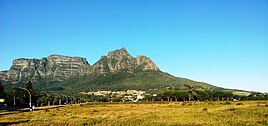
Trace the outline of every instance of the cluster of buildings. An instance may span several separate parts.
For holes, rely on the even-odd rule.
[[[111,100],[113,97],[120,98],[124,101],[131,101],[136,102],[140,100],[144,99],[146,91],[145,93],[145,91],[135,90],[128,90],[126,91],[103,91],[87,92],[79,92],[82,94],[92,95],[101,96],[107,96],[107,95],[111,96]]]

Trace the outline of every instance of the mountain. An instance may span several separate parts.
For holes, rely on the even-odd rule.
[[[52,55],[48,57],[40,59],[24,59],[26,58],[15,59],[12,63],[10,70],[4,72],[6,73],[2,75],[3,80],[15,83],[21,81],[37,81],[42,78],[49,79],[55,81],[60,81],[65,80],[73,76],[77,76],[87,74],[89,70],[90,65],[88,63],[85,58],[77,57],[73,57],[57,55]]]
[[[122,71],[127,71],[132,73],[136,71],[150,71],[148,70],[155,71],[159,71],[159,68],[154,64],[150,58],[143,56],[139,56],[135,58],[130,55],[125,48],[122,48],[122,49],[109,52],[107,56],[102,56],[100,60],[95,63],[92,67],[92,72],[96,74],[113,73],[119,72]]]
[[[10,69],[9,70],[0,72],[0,77],[5,83],[5,87],[17,86],[25,84],[25,82],[30,81],[34,82],[34,88],[41,90],[46,89],[52,91],[57,91],[69,93],[77,93],[82,91],[105,90],[125,90],[129,89],[148,90],[160,90],[168,88],[178,88],[182,85],[201,86],[207,89],[212,89],[217,87],[205,83],[193,81],[188,79],[175,77],[167,73],[162,72],[150,58],[143,56],[132,57],[125,48],[112,51],[105,56],[102,56],[94,65],[90,65],[85,58],[79,57],[74,57],[58,55],[53,55],[40,59],[28,59],[22,58],[14,60]]]

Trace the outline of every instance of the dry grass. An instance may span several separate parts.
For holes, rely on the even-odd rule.
[[[79,105],[68,106],[55,109],[42,110],[30,112],[18,112],[14,114],[4,115],[0,116],[0,126],[2,122],[15,122],[22,121],[23,123],[15,124],[18,125],[90,125],[123,125],[121,126],[130,125],[151,125],[155,126],[162,125],[176,125],[180,126],[191,125],[213,125],[217,126],[234,125],[250,125],[254,126],[261,125],[268,125],[268,107],[266,106],[268,102],[264,101],[245,101],[240,103],[244,103],[239,105],[235,105],[239,102],[231,102],[227,104],[224,102],[196,102],[188,103],[176,102],[160,104],[162,103],[151,103],[147,104],[143,103],[137,104],[111,104],[107,103],[103,104],[90,104],[81,106]]]

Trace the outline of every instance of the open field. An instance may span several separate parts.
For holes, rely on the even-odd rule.
[[[192,102],[184,103],[180,102],[162,103],[125,103],[127,104],[120,103],[92,103],[85,105],[70,105],[63,107],[26,112],[5,113],[4,111],[0,111],[0,125],[9,123],[19,125],[90,125],[123,125],[121,126],[130,125],[177,125],[181,126],[200,125],[212,125],[216,126],[235,125],[250,125],[254,126],[263,125],[268,125],[268,101],[240,101],[236,102]]]

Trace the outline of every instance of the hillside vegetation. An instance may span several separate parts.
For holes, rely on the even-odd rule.
[[[64,93],[65,94],[72,95],[76,94],[80,92],[88,91],[107,90],[133,90],[131,89],[139,90],[143,90],[147,91],[156,92],[163,90],[167,88],[174,88],[178,89],[180,86],[185,85],[196,86],[196,85],[204,87],[206,89],[217,89],[219,88],[205,83],[193,81],[188,79],[183,78],[175,77],[166,73],[153,71],[149,71],[145,72],[131,73],[125,72],[111,73],[95,77],[85,76],[79,77],[75,77],[68,79],[64,81],[58,82],[46,80],[41,80],[37,83],[32,84],[36,90],[46,90],[50,92]],[[19,83],[15,84],[7,84],[5,88],[8,92],[13,86],[24,87],[25,83]]]

